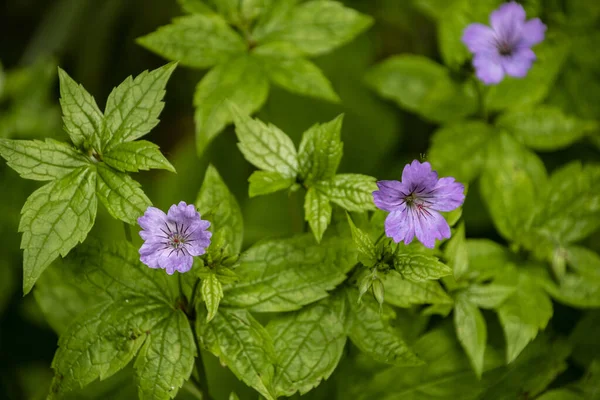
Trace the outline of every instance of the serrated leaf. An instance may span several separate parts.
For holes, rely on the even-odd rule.
[[[291,139],[285,133],[275,126],[271,124],[268,125],[257,119],[253,119],[246,114],[239,108],[235,105],[231,103],[231,109],[236,127],[236,133],[239,141],[238,146],[246,159],[255,166],[263,170],[279,173],[286,178],[295,178],[298,171],[298,159],[295,147]]]
[[[454,310],[454,323],[457,336],[461,344],[468,356],[472,366],[479,379],[483,371],[484,356],[487,338],[487,327],[483,316],[477,306],[469,302],[465,296],[459,295],[456,299]]]
[[[376,179],[367,175],[355,174],[339,174],[329,180],[323,181],[319,181],[315,186],[326,194],[330,200],[346,210],[352,212],[361,212],[375,209],[372,192],[377,190]]]
[[[225,287],[223,304],[247,308],[253,311],[264,312],[292,311],[328,296],[328,292],[346,279],[346,273],[355,265],[356,257],[347,240],[337,238],[323,241],[320,245],[316,244],[312,235],[307,234],[287,239],[262,241],[243,252],[235,272],[241,277],[239,282]]]
[[[96,192],[98,197],[114,218],[121,220],[130,224],[136,224],[138,218],[142,216],[148,207],[153,205],[141,188],[140,184],[131,178],[128,174],[110,169],[99,163],[96,167],[97,172],[96,187]]]
[[[139,44],[169,60],[178,60],[182,65],[199,68],[206,68],[226,62],[230,58],[247,50],[243,38],[231,28],[220,15],[213,15],[195,14],[173,19],[172,24],[161,27],[154,32],[137,39]]]
[[[510,132],[518,141],[535,150],[546,151],[551,151],[561,149],[567,147],[584,136],[588,131],[592,131],[596,125],[592,122],[584,121],[575,117],[564,114],[560,108],[549,106],[540,106],[533,109],[517,110],[502,114],[496,122],[497,126]]]
[[[65,143],[59,142],[49,138],[44,141],[34,140],[12,140],[0,138],[0,154],[11,168],[18,172],[22,178],[43,181],[58,179],[70,173],[77,168],[90,164],[84,155]]]
[[[328,197],[316,188],[309,188],[306,194],[304,206],[305,219],[309,224],[317,242],[320,242],[326,229],[331,221],[332,209]]]
[[[103,115],[92,96],[84,89],[82,85],[77,84],[65,71],[59,68],[60,92],[61,97],[60,102],[63,114],[63,121],[65,129],[69,135],[74,145],[79,148],[90,146],[94,147],[96,151],[100,151],[103,126]]]
[[[469,269],[465,275],[465,279],[474,280],[480,282],[493,277],[504,272],[506,267],[509,263],[510,255],[507,248],[493,241],[486,239],[467,239],[467,250],[469,261]]]
[[[492,126],[480,121],[462,121],[447,125],[437,130],[432,137],[429,151],[427,155],[428,159],[440,175],[453,177],[459,182],[470,182],[479,176],[485,164],[487,146],[496,134]]]
[[[210,322],[215,316],[218,310],[220,302],[223,297],[223,289],[221,284],[215,273],[209,273],[202,281],[201,290],[202,298],[205,303],[207,310],[207,316],[206,322]]]
[[[375,245],[367,233],[356,227],[349,214],[347,214],[347,217],[350,228],[353,241],[359,253],[359,259],[365,266],[370,267],[374,265],[378,260],[378,256],[377,251]]]
[[[18,231],[23,232],[21,247],[24,251],[24,262],[23,290],[25,294],[29,292],[38,278],[48,265],[60,255],[65,256],[71,249],[84,240],[92,227],[95,219],[97,208],[97,202],[95,194],[96,175],[91,168],[80,167],[60,179],[47,184],[31,194],[25,203],[21,211],[21,218]]]
[[[536,155],[517,142],[510,136],[504,133],[497,137],[489,146],[495,150],[488,152],[487,165],[481,179],[481,193],[496,228],[503,237],[517,241],[522,241],[524,234],[530,227],[534,213],[539,203],[539,193],[544,191],[547,180],[544,164]]]
[[[142,140],[127,142],[119,144],[104,154],[103,155],[103,161],[108,165],[122,172],[137,172],[141,170],[160,169],[164,169],[172,172],[176,172],[174,167],[171,164],[163,155],[156,144]]]
[[[396,271],[391,271],[381,277],[385,290],[385,301],[390,304],[398,307],[407,308],[413,305],[430,304],[453,305],[453,300],[437,281],[429,281],[415,282],[404,279]]]
[[[165,94],[165,88],[168,81],[177,64],[173,62],[151,71],[144,71],[134,79],[130,76],[111,92],[107,100],[104,123],[106,147],[107,151],[115,147],[120,143],[132,141],[145,135],[159,123],[158,117],[164,106],[162,100]]]
[[[533,283],[530,279],[521,274],[519,277],[519,285],[513,294],[497,308],[498,315],[505,334],[507,346],[506,359],[507,363],[514,361],[527,345],[531,341],[537,336],[538,331],[545,328],[553,313],[552,303],[544,291]]]
[[[119,242],[103,242],[90,238],[82,245],[73,250],[66,258],[57,263],[57,267],[60,268],[62,278],[91,294],[115,300],[133,297],[146,298],[155,302],[162,302],[166,305],[174,304],[179,293],[173,289],[169,283],[169,278],[163,271],[150,268],[140,262],[138,248],[125,241]]]
[[[334,90],[330,81],[317,66],[310,61],[302,58],[301,54],[294,54],[295,50],[289,50],[289,46],[293,48],[289,43],[283,42],[276,42],[257,47],[252,54],[259,62],[271,81],[282,88],[293,93],[323,99],[335,103],[339,103],[340,99]]]
[[[295,8],[299,2],[299,0],[280,0],[272,2],[271,6],[266,9],[257,22],[257,23],[252,32],[252,37],[258,42],[263,43],[265,38],[266,37],[273,32],[281,30]]]
[[[249,196],[253,197],[272,193],[290,188],[295,183],[295,179],[291,177],[285,177],[278,172],[268,171],[262,171],[254,171],[249,178]]]
[[[480,284],[473,284],[461,292],[469,302],[481,308],[488,309],[493,309],[497,308],[513,294],[515,290],[515,287],[493,283],[488,285]]]
[[[204,312],[200,306],[198,311],[199,316],[196,320],[196,330],[200,344],[216,356],[243,382],[252,387],[269,400],[275,399],[271,385],[274,370],[273,363],[275,359],[272,338],[260,323],[254,319],[248,311],[220,308],[214,319],[209,323],[205,323]]]
[[[375,66],[368,72],[366,77],[367,83],[383,97],[395,101],[400,107],[416,113],[434,122],[447,122],[461,119],[476,112],[477,108],[477,96],[471,83],[460,84],[452,80],[449,70],[425,57],[413,55],[401,55],[392,57]]]
[[[404,278],[416,282],[421,282],[429,280],[435,280],[452,274],[452,269],[448,266],[439,261],[436,257],[422,254],[405,252],[407,253],[395,253],[393,261],[394,269]]]
[[[260,109],[268,97],[269,87],[268,79],[255,59],[246,55],[242,55],[216,67],[209,71],[197,85],[194,97],[197,152],[201,156],[209,144],[233,119],[232,113],[226,101],[234,103],[245,113],[250,114]]]
[[[580,162],[576,161],[568,164],[553,172],[546,190],[546,195],[539,200],[544,207],[540,207],[533,223],[534,228],[543,236],[549,238],[552,243],[568,243],[577,241],[584,238],[596,230],[600,225],[600,165],[590,165],[582,166]]]
[[[227,244],[232,254],[238,254],[241,250],[244,229],[242,213],[237,201],[222,179],[214,166],[208,165],[202,186],[198,194],[195,204],[198,210],[201,215],[210,214],[211,230],[214,232],[222,231]]]
[[[260,40],[266,43],[280,41],[289,42],[305,54],[313,56],[326,53],[350,41],[359,34],[367,29],[373,22],[372,18],[349,8],[344,7],[341,3],[335,1],[313,0],[296,6],[286,17],[279,26],[268,35]]]
[[[343,144],[341,141],[341,132],[343,120],[343,113],[330,122],[320,124],[316,124],[303,133],[302,140],[300,144],[298,153],[299,165],[299,171],[301,178],[309,182],[315,182],[330,179],[334,177],[340,163],[343,153]]]
[[[467,242],[465,236],[465,230],[464,223],[461,223],[453,234],[446,247],[444,252],[449,263],[453,270],[455,279],[458,280],[468,272],[469,266],[468,251]]]
[[[377,361],[393,365],[416,366],[423,364],[423,363],[408,346],[404,340],[400,337],[398,332],[392,328],[380,311],[379,306],[370,297],[364,298],[359,304],[358,299],[358,292],[354,289],[348,289],[345,291],[347,298],[348,306],[350,310],[349,317],[349,336],[353,343],[362,351],[366,353]]]
[[[545,290],[556,300],[561,303],[574,307],[581,308],[593,308],[600,307],[600,278],[591,279],[587,276],[582,276],[578,274],[568,273],[560,278],[558,285],[548,280],[544,285]]]
[[[107,378],[126,366],[136,354],[146,338],[147,332],[163,319],[169,311],[164,304],[150,302],[144,298],[136,298],[129,301],[107,302],[99,305],[77,319],[59,339],[59,346],[52,363],[55,375],[51,388],[51,395],[64,393],[84,386],[99,378],[100,380]]]
[[[332,308],[329,301],[322,301],[316,304],[292,313],[285,314],[281,317],[271,320],[266,328],[273,338],[276,357],[274,384],[277,394],[281,396],[291,396],[297,391],[304,394],[320,384],[322,380],[328,379],[338,364],[342,355],[346,341],[344,322]]]
[[[140,400],[166,400],[174,398],[183,384],[191,376],[197,351],[190,323],[182,310],[174,310],[167,317],[151,329],[146,340],[139,353],[134,365],[138,384],[138,392]]]

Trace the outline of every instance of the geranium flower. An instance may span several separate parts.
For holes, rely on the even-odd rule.
[[[436,239],[450,238],[450,227],[439,211],[451,211],[461,206],[464,201],[464,186],[451,177],[438,178],[437,172],[431,170],[431,165],[427,162],[421,163],[415,159],[411,164],[406,165],[402,174],[402,181],[387,180],[377,182],[379,190],[373,192],[374,202],[377,207],[390,213],[385,220],[385,234],[397,243],[402,242],[409,245],[415,237],[428,248],[434,248]]]
[[[172,205],[166,214],[156,207],[149,207],[142,217],[138,218],[138,223],[143,229],[139,234],[145,242],[139,250],[141,262],[152,268],[163,268],[171,276],[176,270],[182,273],[189,271],[193,263],[193,256],[199,256],[205,253],[206,248],[210,245],[211,232],[207,230],[211,223],[202,219],[193,205],[188,205],[183,201],[176,205]]]
[[[545,25],[537,18],[526,21],[525,11],[521,5],[515,2],[510,2],[502,5],[490,15],[490,27],[479,23],[473,23],[465,28],[462,41],[474,55],[473,62],[477,77],[485,84],[496,84],[502,81],[505,75],[520,78],[525,77],[537,57],[531,47],[543,41],[546,29]]]

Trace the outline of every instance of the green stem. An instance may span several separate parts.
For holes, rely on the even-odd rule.
[[[199,277],[194,284],[193,289],[192,287],[192,292],[189,303],[188,304],[188,313],[192,312],[194,309],[196,297],[197,289],[200,282],[200,281]]]
[[[192,327],[193,335],[198,354],[195,360],[195,370],[197,378],[192,373],[192,379],[195,384],[202,394],[202,398],[205,400],[212,400],[208,390],[208,381],[202,358],[201,348],[199,343],[195,325],[195,321],[190,321]]]
[[[481,85],[481,84],[474,75],[473,79],[474,85],[478,96],[479,110],[482,119],[488,122],[489,115],[488,114],[485,102],[485,87]]]
[[[130,225],[125,222],[123,222],[124,229],[125,235],[126,240],[130,243],[132,243],[132,237]]]
[[[384,236],[385,235],[385,231],[384,233],[383,231],[376,241],[375,244],[376,246],[379,243]]]

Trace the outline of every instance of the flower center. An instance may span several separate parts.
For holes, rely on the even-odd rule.
[[[511,45],[509,43],[505,42],[500,42],[497,47],[498,51],[501,56],[508,56],[512,55],[513,49]]]
[[[169,241],[169,245],[175,249],[178,249],[184,246],[186,242],[186,237],[183,236],[177,233],[170,235]]]
[[[415,205],[416,201],[418,198],[418,197],[414,192],[405,197],[405,199],[407,206],[411,207],[411,206]],[[416,204],[417,206],[419,205],[417,204]]]

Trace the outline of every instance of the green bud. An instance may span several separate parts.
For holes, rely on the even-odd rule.
[[[373,279],[372,285],[373,293],[375,298],[380,305],[381,306],[384,302],[384,298],[385,292],[383,282],[378,278],[374,280]]]

